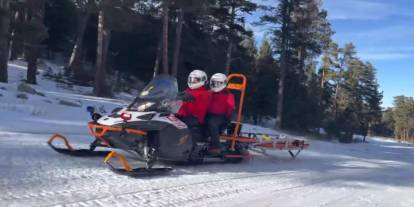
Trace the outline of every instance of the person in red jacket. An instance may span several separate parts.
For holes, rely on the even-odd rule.
[[[231,116],[235,108],[235,104],[234,95],[226,88],[228,80],[226,75],[221,73],[216,73],[211,77],[210,82],[210,88],[212,95],[210,103],[208,109],[207,121],[207,125],[209,133],[211,140],[211,146],[208,153],[215,154],[221,153],[220,142],[220,135],[221,129],[227,125],[230,121]]]
[[[205,123],[205,119],[210,100],[210,92],[206,89],[205,85],[207,82],[207,76],[205,72],[200,70],[194,70],[189,74],[188,79],[188,88],[184,91],[186,98],[184,98],[183,103],[180,108],[176,115],[179,119],[186,123],[189,128],[192,132],[194,136],[192,137],[198,137],[194,140],[199,140],[202,135],[201,129],[194,130],[194,128],[199,128]]]

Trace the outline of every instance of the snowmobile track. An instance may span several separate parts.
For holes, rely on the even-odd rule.
[[[95,181],[103,181],[99,186],[94,185],[90,185],[86,183],[79,189],[79,182],[76,188],[69,188],[65,190],[53,191],[43,191],[39,193],[18,194],[18,195],[9,193],[0,197],[0,204],[6,204],[12,201],[18,201],[25,204],[37,203],[41,203],[46,206],[99,206],[112,205],[116,203],[123,205],[134,206],[140,206],[144,205],[155,206],[179,206],[206,200],[214,200],[231,197],[246,192],[254,192],[262,188],[267,188],[294,181],[291,177],[292,172],[281,172],[279,173],[248,175],[215,179],[192,183],[162,187],[155,187],[148,189],[128,191],[130,189],[136,189],[139,185],[132,183],[119,185],[119,178],[112,180],[108,183],[100,179]],[[127,190],[113,193],[113,189],[120,189]],[[83,198],[74,200],[70,197],[79,197],[81,194]],[[265,179],[263,183],[263,177],[270,177]],[[296,185],[291,187],[301,187]],[[275,189],[279,191],[284,189]],[[242,182],[239,180],[247,180]],[[86,196],[84,192],[88,192]]]
[[[250,180],[246,183],[240,182],[238,181],[245,179],[255,179],[264,177],[268,177],[272,178],[278,175],[287,174],[289,173],[278,173],[276,174],[272,174],[249,176],[243,176],[226,179],[221,179],[176,186],[165,188],[153,189],[108,196],[104,196],[100,198],[84,200],[71,203],[65,203],[54,205],[52,206],[103,206],[116,204],[124,206],[176,206],[195,205],[200,204],[204,205],[208,202],[232,198],[244,193],[249,193],[268,192],[275,194],[279,192],[293,190],[328,182],[330,180],[320,179],[314,182],[306,184],[294,184],[290,181],[295,180],[291,178],[282,178],[268,179],[264,182],[261,180]],[[280,184],[288,184],[291,183],[292,187],[280,188]],[[200,188],[207,189],[200,192]],[[266,191],[260,191],[261,189]]]

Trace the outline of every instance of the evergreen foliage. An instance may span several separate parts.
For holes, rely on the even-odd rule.
[[[414,101],[413,97],[397,96],[394,100],[394,109],[392,115],[394,123],[394,130],[395,138],[400,140],[407,141],[414,141]]]
[[[217,72],[243,73],[248,76],[248,87],[245,113],[246,119],[261,124],[265,118],[274,117],[278,128],[315,132],[322,128],[332,135],[340,137],[342,142],[351,142],[353,134],[381,133],[390,134],[395,130],[395,135],[402,139],[413,136],[408,124],[412,119],[402,116],[411,113],[406,106],[410,101],[403,98],[396,99],[397,108],[382,113],[380,106],[382,97],[376,78],[376,71],[373,65],[358,58],[356,48],[351,42],[342,48],[331,39],[333,32],[327,19],[327,11],[321,9],[321,0],[283,0],[275,7],[265,7],[258,5],[252,0],[54,0],[10,1],[10,9],[0,8],[0,17],[11,29],[2,26],[2,31],[10,34],[11,59],[24,57],[33,61],[39,57],[52,58],[57,54],[64,57],[67,64],[67,75],[74,78],[80,83],[90,85],[94,81],[96,95],[110,95],[114,89],[124,88],[110,82],[125,83],[119,78],[133,76],[145,82],[160,72],[169,73],[177,77],[181,89],[185,89],[187,76],[193,69],[203,69],[210,75]],[[257,48],[253,32],[245,27],[245,15],[253,12],[259,7],[267,10],[262,18],[262,23],[271,25],[269,38],[265,38]],[[7,81],[7,74],[0,69],[0,81]],[[7,43],[7,39],[2,38],[0,42]]]

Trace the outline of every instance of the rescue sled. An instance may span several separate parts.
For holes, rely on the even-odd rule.
[[[242,125],[241,121],[247,81],[246,77],[241,74],[230,74],[227,89],[240,93],[237,109],[237,116],[231,127],[226,130],[221,136],[222,154],[208,154],[209,144],[208,140],[200,139],[194,135],[202,129],[196,127],[188,128],[186,124],[174,115],[179,106],[180,100],[176,79],[167,75],[160,75],[154,78],[131,104],[124,108],[118,108],[108,115],[102,116],[89,106],[88,110],[93,120],[88,123],[88,128],[95,139],[90,145],[89,149],[76,149],[72,147],[64,136],[54,134],[47,143],[56,151],[60,153],[77,156],[99,156],[106,155],[105,162],[111,170],[119,174],[135,176],[157,175],[170,172],[173,168],[155,166],[156,161],[163,161],[199,163],[214,161],[227,162],[239,162],[253,157],[248,151],[255,148],[275,150],[286,150],[291,154],[292,158],[296,158],[300,151],[310,146],[304,140],[294,139],[279,139],[263,136],[245,136],[241,133]],[[107,147],[128,152],[145,163],[145,167],[133,168],[122,153],[118,151],[95,151],[95,147]],[[54,140],[59,138],[64,141],[66,148],[60,148],[52,144]],[[117,158],[118,166],[112,163],[112,158]]]

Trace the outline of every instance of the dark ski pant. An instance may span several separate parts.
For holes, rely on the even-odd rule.
[[[193,116],[177,116],[177,118],[178,118],[186,124],[191,133],[191,136],[194,144],[197,142],[202,141],[203,139],[202,127],[197,118]]]
[[[207,117],[207,126],[208,130],[211,140],[211,148],[220,148],[220,134],[226,127],[228,123],[228,120],[226,116],[225,115],[221,115],[209,114]]]

